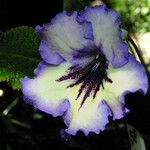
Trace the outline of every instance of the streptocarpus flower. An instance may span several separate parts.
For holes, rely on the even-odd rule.
[[[99,133],[100,131],[104,130],[105,126],[108,122],[108,117],[109,115],[113,116],[113,119],[118,119],[122,117],[127,113],[127,109],[125,108],[124,99],[125,95],[130,92],[134,92],[139,90],[145,94],[148,86],[146,73],[142,65],[128,52],[128,48],[124,38],[125,38],[124,32],[120,27],[120,22],[118,13],[113,10],[109,10],[104,6],[99,6],[95,7],[86,7],[81,13],[74,12],[70,14],[63,12],[57,15],[52,19],[50,23],[43,25],[43,27],[37,26],[36,31],[40,34],[41,40],[39,51],[43,60],[35,70],[35,76],[33,80],[26,77],[21,80],[22,85],[22,89],[26,102],[32,104],[37,108],[56,117],[57,116],[63,116],[65,124],[69,127],[65,131],[70,134],[75,135],[77,131],[81,130],[87,135],[91,132]]]

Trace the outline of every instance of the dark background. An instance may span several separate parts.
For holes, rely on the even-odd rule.
[[[110,117],[110,123],[107,129],[99,135],[91,134],[86,137],[80,132],[74,138],[64,134],[60,135],[61,128],[66,128],[61,117],[54,118],[46,114],[36,110],[31,106],[24,104],[21,91],[15,91],[10,88],[5,82],[0,82],[0,89],[4,89],[4,95],[0,99],[0,150],[23,150],[27,149],[38,150],[44,149],[45,150],[53,149],[60,150],[66,149],[83,150],[93,150],[97,149],[106,150],[111,148],[113,150],[126,150],[130,149],[129,141],[127,133],[126,124],[127,123],[131,124],[141,132],[146,142],[147,149],[150,149],[150,116],[149,118],[150,110],[150,104],[148,95],[144,96],[139,92],[132,94],[128,95],[126,99],[126,103],[127,107],[132,111],[122,119],[118,121],[112,121]],[[62,11],[63,0],[49,0],[49,2],[46,0],[36,1],[22,0],[19,1],[15,0],[0,0],[0,30],[5,31],[14,27],[25,25],[34,27],[38,24],[46,23],[59,12]],[[19,97],[19,101],[11,110],[7,116],[1,115],[2,113],[17,97]],[[119,125],[123,125],[124,125],[121,129]]]
[[[14,27],[24,25],[33,26],[33,27],[38,24],[50,21],[50,19],[54,16],[59,12],[62,11],[63,1],[64,0],[38,0],[40,1],[32,0],[0,0],[0,27],[2,30],[6,30],[11,28]]]

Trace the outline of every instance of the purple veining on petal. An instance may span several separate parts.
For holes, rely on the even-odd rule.
[[[92,57],[98,55],[100,53],[102,53],[101,47],[102,48],[101,46],[97,47],[96,46],[94,43],[92,45],[83,47],[82,49],[75,49],[72,53],[73,59],[82,59],[88,57]]]
[[[104,54],[100,52],[98,56],[95,56],[95,58],[85,66],[71,66],[73,67],[69,68],[69,71],[67,75],[64,75],[57,80],[59,82],[60,82],[71,79],[76,81],[73,81],[75,82],[71,84],[66,88],[72,88],[77,85],[81,84],[80,88],[77,95],[76,100],[78,100],[78,99],[83,92],[85,92],[82,102],[80,107],[83,107],[82,106],[88,97],[92,94],[93,94],[93,99],[95,99],[97,93],[102,87],[104,90],[104,81],[107,82],[112,83],[113,81],[108,77],[107,72],[108,67],[108,63]]]
[[[84,67],[85,66],[94,59],[97,54],[98,56],[99,51],[97,47],[94,45],[92,45],[88,47],[84,47],[83,49],[77,49],[73,50],[72,54],[70,55],[72,55],[72,59],[71,62],[73,65],[74,66],[76,65]]]

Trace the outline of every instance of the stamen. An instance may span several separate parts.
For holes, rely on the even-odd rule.
[[[83,68],[79,66],[72,66],[68,69],[69,73],[68,74],[61,77],[56,81],[60,81],[59,82],[70,79],[75,80],[77,80],[72,84],[71,84],[66,88],[71,88],[75,86],[76,85],[81,84],[81,86],[78,92],[78,94],[76,98],[76,100],[80,97],[83,91],[85,91],[85,94],[81,103],[80,107],[82,107],[87,98],[90,96],[91,92],[93,92],[93,99],[95,99],[97,93],[100,89],[101,86],[104,90],[104,81],[111,83],[112,83],[112,81],[107,75],[108,64],[104,54],[101,53],[87,65]]]

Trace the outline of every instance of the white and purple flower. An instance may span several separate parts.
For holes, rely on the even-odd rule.
[[[118,13],[116,11],[107,9],[105,6],[97,6],[95,7],[87,7],[79,13],[76,11],[70,14],[63,12],[57,15],[52,19],[50,23],[43,25],[43,27],[37,26],[36,30],[39,34],[41,38],[41,42],[39,50],[43,60],[34,71],[35,75],[34,79],[25,78],[21,79],[22,89],[26,102],[32,104],[37,108],[56,117],[57,116],[63,116],[65,124],[69,127],[65,131],[70,134],[75,135],[77,131],[81,130],[87,135],[91,132],[99,133],[100,131],[104,130],[105,126],[108,122],[108,117],[109,115],[113,116],[113,119],[118,119],[122,117],[127,113],[127,109],[125,108],[124,99],[125,95],[130,92],[140,91],[145,94],[148,87],[148,83],[146,73],[142,65],[128,52],[128,48],[125,39],[125,34],[124,30],[120,28],[120,22]]]

